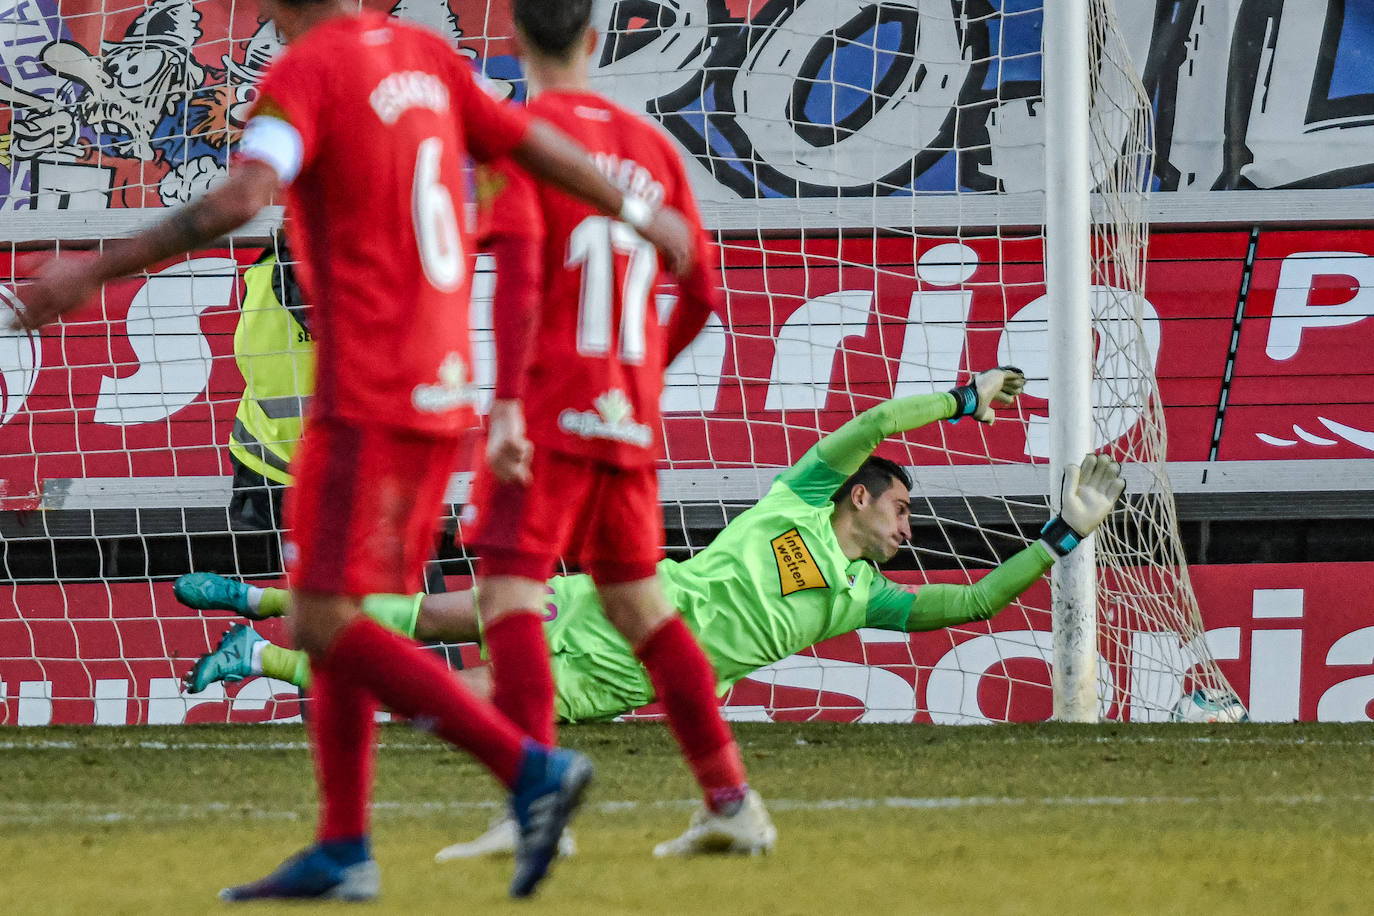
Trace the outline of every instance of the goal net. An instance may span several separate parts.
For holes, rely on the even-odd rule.
[[[718,232],[728,307],[671,369],[664,398],[666,457],[660,469],[670,555],[683,559],[703,546],[823,434],[886,398],[952,387],[979,369],[1013,363],[1028,373],[1027,395],[993,426],[939,424],[889,440],[878,451],[913,470],[913,539],[886,574],[905,584],[972,581],[1035,538],[1048,516],[1048,315],[1044,279],[1044,165],[1040,4],[1026,0],[841,1],[607,0],[596,5],[595,88],[657,120],[682,149],[709,228]],[[245,271],[270,244],[276,215],[266,214],[224,246],[107,287],[99,303],[37,336],[6,334],[0,344],[0,519],[8,584],[0,588],[0,691],[6,723],[239,721],[290,718],[298,711],[293,688],[261,677],[187,696],[178,680],[233,621],[179,606],[169,583],[192,569],[281,584],[276,534],[231,520],[230,442],[244,382],[233,352]],[[255,83],[280,42],[247,8],[221,0],[155,0],[149,5],[8,0],[0,33],[0,197],[11,284],[21,284],[43,257],[128,233],[221,175]],[[1162,309],[1149,298],[1143,198],[1151,180],[1150,109],[1136,73],[1152,17],[1129,3],[1121,23],[1106,0],[1092,2],[1093,239],[1094,444],[1126,465],[1129,499],[1099,532],[1099,713],[1107,719],[1167,721],[1197,689],[1229,692],[1190,587],[1166,472],[1167,400],[1154,377]],[[916,635],[864,629],[779,661],[735,686],[727,710],[736,719],[974,722],[1045,719],[1051,713],[1049,585],[1040,583],[990,623]],[[500,92],[523,98],[506,4],[475,0],[403,0],[377,7],[436,28],[473,59]],[[473,310],[479,381],[490,382],[490,272],[480,263]],[[445,547],[440,566],[461,587],[467,558]],[[458,468],[449,494],[456,507],[466,496],[467,468]],[[263,635],[285,640],[284,627],[269,621]]]

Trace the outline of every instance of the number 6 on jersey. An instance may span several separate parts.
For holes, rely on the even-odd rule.
[[[451,193],[442,182],[439,172],[443,153],[443,140],[437,137],[428,137],[420,143],[417,152],[412,188],[412,216],[422,268],[428,283],[441,292],[452,292],[459,288],[464,278],[464,263],[462,243]]]

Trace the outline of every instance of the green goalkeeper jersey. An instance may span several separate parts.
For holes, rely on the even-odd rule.
[[[831,497],[876,444],[872,437],[890,434],[884,426],[851,443],[842,430],[811,450],[777,479],[763,499],[728,524],[705,550],[683,563],[664,559],[657,568],[668,599],[697,635],[716,672],[720,694],[746,675],[824,640],[865,626],[900,631],[927,630],[990,617],[1053,563],[1043,545],[1034,544],[988,576],[988,588],[926,584],[915,593],[886,579],[869,561],[847,559],[830,524],[834,509]],[[560,717],[568,722],[613,716],[652,701],[654,692],[626,642],[600,614],[594,586],[587,575],[554,579],[547,634],[554,661]],[[907,430],[953,414],[953,397],[940,393],[888,403],[908,406],[900,421]]]
[[[675,606],[698,638],[715,669],[720,694],[745,675],[825,639],[868,625],[899,629],[902,616],[894,611],[913,596],[884,579],[868,562],[848,560],[841,551],[830,522],[833,505],[809,505],[784,479],[809,465],[805,459],[776,482],[761,501],[731,522],[705,550],[683,563],[664,559],[657,568],[670,605]],[[555,581],[553,602],[560,616],[549,623],[550,648],[556,658],[594,662],[600,687],[618,695],[615,713],[653,701],[653,693],[646,674],[623,639],[599,612],[583,613],[588,603],[596,603],[594,586],[589,577],[577,576]],[[582,690],[570,691],[565,677],[559,676],[559,694],[580,693],[584,696],[568,698],[570,708],[603,692],[579,678]],[[565,718],[596,717],[592,710],[568,708]],[[822,464],[810,469],[813,477],[831,478]],[[589,665],[574,663],[583,672]]]

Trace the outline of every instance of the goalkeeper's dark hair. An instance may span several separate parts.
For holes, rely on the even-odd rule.
[[[875,496],[880,496],[890,488],[894,481],[899,483],[909,492],[912,486],[912,480],[905,468],[893,461],[877,456],[870,456],[853,475],[852,474],[830,498],[837,506],[845,503],[856,486],[863,485],[867,491]]]
[[[513,0],[513,18],[523,35],[536,51],[549,56],[562,59],[567,58],[575,45],[590,24],[593,0]]]

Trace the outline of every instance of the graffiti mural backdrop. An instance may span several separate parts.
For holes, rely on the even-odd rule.
[[[1042,185],[1040,69],[1042,16],[1036,0],[599,0],[595,20],[605,36],[595,58],[595,85],[623,103],[656,117],[691,157],[702,199],[909,195],[914,193],[1024,191]],[[280,43],[273,29],[256,20],[254,5],[217,0],[154,0],[146,6],[107,12],[91,1],[0,0],[0,206],[7,210],[163,206],[185,200],[223,171],[255,84]],[[1133,0],[1117,4],[1123,32],[1155,109],[1157,158],[1152,182],[1157,191],[1355,187],[1374,183],[1374,5],[1343,0]],[[364,1],[439,30],[509,95],[523,97],[506,5],[479,0]]]

